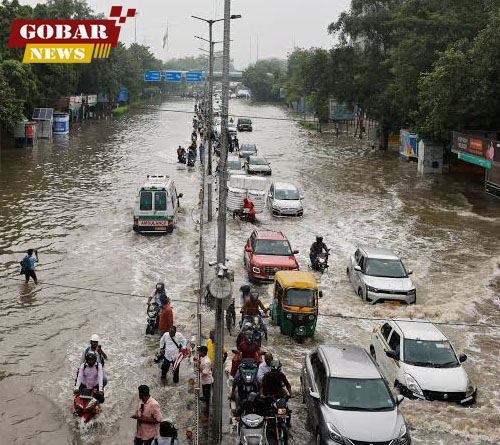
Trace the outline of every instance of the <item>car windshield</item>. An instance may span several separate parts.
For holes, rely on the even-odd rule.
[[[404,339],[404,362],[410,365],[425,367],[443,368],[444,367],[458,367],[459,363],[453,350],[450,343],[447,341],[429,341],[410,339]]]
[[[255,251],[254,253],[258,255],[271,255],[288,256],[293,255],[289,243],[285,240],[258,240],[256,243]]]
[[[294,189],[276,189],[275,194],[275,199],[282,200],[299,200],[300,196],[298,190]]]
[[[309,307],[314,307],[314,289],[304,289],[291,288],[287,289],[285,298],[284,303],[292,306]]]
[[[379,277],[396,278],[403,278],[408,277],[403,265],[400,260],[380,259],[372,259],[367,259],[365,274],[371,276]]]
[[[251,120],[247,119],[239,119],[239,124],[251,124]]]
[[[255,146],[251,145],[243,145],[240,149],[240,151],[255,152],[256,150]]]
[[[395,402],[390,394],[386,385],[382,379],[361,379],[339,378],[330,378],[329,382],[328,397],[328,405],[334,409],[347,410],[378,411],[384,411],[393,410],[395,406]]]
[[[240,161],[234,160],[230,161],[228,161],[227,166],[228,170],[239,170],[241,169],[241,165]]]
[[[267,165],[267,161],[263,158],[249,158],[249,163],[253,165]]]

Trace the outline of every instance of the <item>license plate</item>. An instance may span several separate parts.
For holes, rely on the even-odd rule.
[[[164,231],[167,229],[164,227],[155,227],[155,231]]]
[[[395,300],[389,300],[387,301],[386,302],[393,305],[400,305],[401,303],[401,301]]]
[[[155,227],[156,226],[161,227],[169,224],[169,220],[161,219],[163,220],[139,220],[139,226]]]

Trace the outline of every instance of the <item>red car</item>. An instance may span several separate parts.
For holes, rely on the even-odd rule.
[[[273,280],[276,272],[282,270],[299,270],[299,266],[294,254],[299,254],[298,250],[293,250],[284,234],[280,231],[268,230],[254,230],[247,242],[245,247],[244,258],[245,265],[248,271],[249,280]]]

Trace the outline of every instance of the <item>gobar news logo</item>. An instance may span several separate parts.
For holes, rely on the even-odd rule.
[[[90,63],[93,58],[108,58],[111,48],[116,47],[121,29],[114,20],[14,20],[12,26],[8,44],[8,48],[25,48],[23,63]],[[122,6],[112,6],[110,14],[110,18],[117,18],[119,24],[125,23],[126,19],[135,16],[135,9],[128,9],[126,14],[122,16]]]

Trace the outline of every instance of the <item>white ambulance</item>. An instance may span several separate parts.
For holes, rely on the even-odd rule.
[[[142,233],[171,233],[176,225],[179,208],[179,200],[183,195],[182,193],[178,194],[173,180],[166,175],[148,175],[146,181],[138,191],[135,202],[134,215],[133,230]]]

